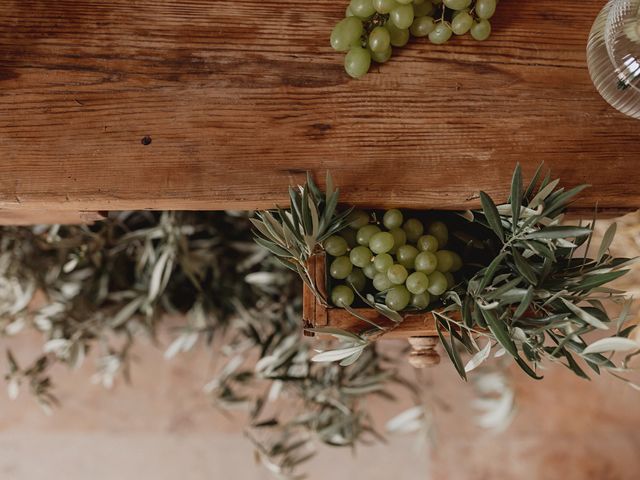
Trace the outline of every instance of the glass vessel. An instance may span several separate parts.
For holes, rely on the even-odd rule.
[[[590,34],[587,50],[587,57],[589,72],[596,88],[605,100],[615,108],[629,116],[640,119],[640,0],[609,0],[595,21]]]

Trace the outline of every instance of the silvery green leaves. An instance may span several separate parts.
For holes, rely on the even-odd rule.
[[[635,259],[615,258],[608,253],[616,231],[615,223],[607,230],[599,247],[592,248],[593,221],[588,226],[562,224],[565,209],[586,186],[580,186],[567,190],[559,187],[559,180],[552,180],[547,173],[538,186],[540,169],[535,173],[533,181],[524,190],[521,169],[517,165],[512,180],[508,204],[498,205],[485,193],[481,192],[482,211],[475,212],[476,221],[484,225],[494,237],[497,245],[492,260],[469,280],[463,317],[466,328],[485,329],[528,375],[538,379],[537,366],[547,359],[561,363],[578,375],[587,378],[585,366],[598,373],[603,369],[613,371],[617,368],[609,355],[616,352],[633,352],[638,349],[633,342],[612,331],[612,323],[603,301],[624,302],[624,293],[607,290],[607,285],[627,272],[627,268]],[[584,336],[595,331],[607,332],[611,336],[589,345]],[[485,356],[482,351],[476,351],[472,365]],[[589,256],[592,249],[596,249],[595,259]],[[457,359],[450,354],[455,365]]]
[[[274,254],[283,265],[296,272],[321,300],[322,297],[307,269],[306,264],[310,257],[319,251],[322,242],[347,226],[347,217],[351,210],[340,212],[336,210],[339,198],[339,190],[334,188],[331,176],[327,172],[326,183],[326,193],[322,193],[308,173],[305,185],[294,188],[289,186],[290,208],[284,209],[279,207],[273,210],[257,211],[251,222],[255,228],[254,237],[256,242]]]
[[[256,219],[251,219],[252,223],[256,229],[255,238],[257,242],[285,261],[294,265],[305,262],[315,253],[323,241],[346,226],[346,219],[351,210],[339,213],[336,210],[339,197],[339,189],[334,189],[331,177],[327,174],[326,184],[327,192],[323,194],[308,174],[306,184],[296,188],[290,187],[289,192],[291,207],[287,209],[278,208],[274,210],[256,211]]]
[[[390,398],[387,387],[405,382],[382,364],[391,361],[378,355],[374,348],[363,350],[360,357],[342,366],[330,361],[311,361],[314,354],[311,343],[300,341],[299,332],[292,332],[288,337],[275,330],[270,333],[256,320],[256,326],[266,338],[276,337],[271,341],[260,343],[261,357],[252,372],[248,372],[243,361],[235,361],[234,371],[222,371],[215,384],[215,393],[230,399],[228,392],[234,392],[233,396],[246,402],[249,398],[241,381],[250,384],[254,389],[267,379],[274,382],[263,397],[245,406],[251,413],[252,422],[245,432],[256,448],[259,460],[279,478],[295,478],[299,465],[315,453],[317,441],[333,446],[355,447],[360,440],[372,435],[378,438],[362,400],[370,395],[380,395]],[[358,337],[333,328],[319,328],[316,333],[333,336],[346,344],[359,344]],[[275,409],[271,403],[278,399],[276,410],[283,412],[274,417],[267,414]],[[229,355],[237,356],[240,344]],[[354,354],[350,353],[342,359],[347,359]]]
[[[94,352],[96,368],[92,381],[108,388],[129,371],[132,348],[141,335],[164,345],[166,358],[208,346],[215,359],[213,376],[204,388],[216,407],[225,410],[246,410],[251,421],[247,429],[264,465],[278,475],[295,478],[302,464],[315,450],[318,442],[350,447],[379,436],[374,431],[365,399],[372,394],[392,398],[389,390],[401,383],[395,372],[403,357],[391,358],[378,355],[375,347],[363,348],[358,360],[352,354],[349,366],[341,367],[338,362],[312,362],[313,346],[302,338],[300,330],[300,294],[298,278],[251,239],[251,223],[244,212],[145,212],[112,213],[108,219],[92,226],[0,227],[0,335],[8,347],[15,337],[34,331],[43,336],[42,353],[32,364],[8,351],[5,360],[7,394],[12,398],[30,391],[47,412],[55,404],[49,367],[62,363],[71,368],[81,365],[86,352]],[[36,311],[27,308],[34,291],[45,292]],[[327,190],[334,193],[324,202],[338,202],[333,186]],[[325,207],[318,219],[318,229],[328,211]],[[405,380],[401,385],[413,387]]]
[[[478,413],[476,419],[476,423],[483,428],[495,431],[502,431],[509,426],[515,414],[515,393],[513,388],[508,379],[506,372],[495,366],[490,367],[486,366],[478,370],[471,382],[477,397],[472,400],[472,406]]]
[[[348,366],[356,362],[360,357],[370,342],[366,339],[346,331],[330,327],[322,327],[309,330],[316,333],[332,336],[340,342],[340,346],[337,348],[320,352],[310,359],[314,362],[338,362],[342,366]]]
[[[354,289],[359,298],[370,308],[375,310],[393,323],[389,326],[383,325],[376,323],[349,306],[342,307],[349,312],[352,316],[371,326],[371,329],[356,335],[350,332],[340,329],[332,327],[324,327],[307,329],[308,331],[333,337],[340,342],[340,346],[334,349],[322,351],[313,357],[311,361],[318,362],[338,362],[342,366],[347,366],[358,360],[366,348],[374,342],[376,338],[399,325],[403,321],[403,317],[399,313],[392,310],[382,303],[377,303],[372,295],[363,296],[361,293]]]
[[[5,380],[7,384],[7,393],[10,399],[15,400],[19,395],[23,385],[28,385],[30,391],[43,411],[49,416],[52,412],[52,408],[59,403],[57,399],[52,392],[53,386],[47,372],[50,362],[46,355],[39,356],[30,366],[21,368],[11,351],[7,349],[6,353],[8,366],[8,372],[5,376]]]

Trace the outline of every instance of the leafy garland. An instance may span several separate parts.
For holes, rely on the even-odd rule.
[[[27,389],[48,413],[57,403],[50,369],[57,364],[74,369],[89,361],[95,361],[94,381],[109,389],[122,376],[136,380],[131,365],[136,344],[143,338],[158,343],[159,334],[171,328],[172,338],[164,354],[168,359],[202,345],[214,350],[219,367],[203,388],[216,408],[241,415],[246,424],[244,431],[262,463],[279,478],[297,477],[303,462],[316,452],[317,443],[353,448],[360,444],[383,439],[369,412],[369,400],[377,396],[393,402],[399,387],[407,391],[414,404],[390,423],[389,431],[429,433],[432,408],[438,403],[427,400],[422,386],[399,375],[404,356],[380,352],[375,346],[366,350],[350,367],[313,362],[314,345],[303,338],[300,329],[301,299],[298,278],[251,238],[252,225],[246,214],[195,212],[120,212],[93,226],[0,227],[0,335],[6,348],[6,379],[9,396],[15,399]],[[507,386],[496,391],[495,374],[504,380],[504,371],[487,369],[486,383],[478,383],[477,395],[487,403],[505,404],[496,395],[510,401],[514,392]],[[28,332],[42,336],[42,351],[33,358],[12,353],[10,340]],[[300,219],[308,218],[313,233],[314,215],[307,199],[308,212],[300,206]],[[309,240],[307,254],[316,250],[318,241]],[[337,193],[328,203],[337,204]],[[509,411],[500,418],[508,421]]]
[[[544,360],[559,362],[581,377],[588,378],[584,365],[598,374],[604,370],[636,388],[640,387],[621,375],[630,372],[627,361],[640,353],[640,344],[629,338],[636,325],[625,326],[631,301],[625,293],[605,286],[626,273],[635,259],[615,258],[607,252],[615,235],[616,225],[612,224],[593,258],[589,257],[595,219],[587,226],[569,226],[562,223],[567,207],[586,185],[567,190],[558,187],[560,179],[552,180],[549,172],[541,179],[541,164],[525,189],[519,164],[513,174],[510,197],[507,203],[498,206],[485,192],[480,192],[482,210],[462,213],[469,221],[482,226],[488,232],[484,242],[469,241],[468,247],[483,249],[490,261],[465,282],[444,295],[445,308],[432,311],[441,342],[460,376],[466,380],[467,373],[482,364],[497,346],[496,357],[508,353],[526,374],[536,379],[542,378],[538,371]],[[308,230],[303,224],[285,221],[290,214],[278,208],[280,235],[273,235],[275,228],[268,229],[264,219],[275,220],[263,211],[255,222],[257,241],[290,264],[297,265],[307,261],[310,256],[298,257],[286,240]],[[385,329],[379,326],[370,333],[358,335],[332,328],[319,330],[340,339],[341,345],[338,349],[323,352],[315,357],[315,361],[341,361],[344,366],[355,361]],[[377,303],[370,296],[363,301],[397,324],[402,323],[402,316]],[[324,219],[323,228],[334,233],[347,226],[346,212],[335,213],[335,222]],[[299,188],[310,204],[324,197],[309,177],[306,185]],[[614,320],[607,312],[604,302],[623,304],[621,315]],[[589,345],[585,337],[593,331],[612,331],[616,332]],[[628,354],[616,364],[612,355],[619,351]],[[462,360],[461,350],[472,356],[465,365]],[[320,245],[315,244],[305,252],[311,255]],[[313,290],[321,301],[326,303],[314,285]],[[481,348],[481,339],[487,340]]]

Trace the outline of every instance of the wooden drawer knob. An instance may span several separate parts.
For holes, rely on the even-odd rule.
[[[409,337],[408,340],[413,350],[410,352],[408,362],[415,368],[420,368],[420,369],[437,365],[440,363],[440,356],[435,349],[438,342],[438,339],[434,337],[415,337]]]

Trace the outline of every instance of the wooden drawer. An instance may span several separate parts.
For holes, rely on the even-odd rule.
[[[306,328],[327,327],[333,327],[359,334],[372,329],[371,325],[355,317],[345,309],[323,305],[315,296],[309,287],[305,285],[303,292],[303,318]],[[431,312],[427,311],[419,314],[405,314],[403,322],[389,331],[383,334],[384,338],[407,338],[415,336],[437,336],[434,318]],[[308,265],[317,285],[324,297],[328,298],[326,290],[326,254],[318,254],[312,258]],[[367,308],[356,308],[357,313],[381,326],[392,327],[394,323],[373,309]]]

